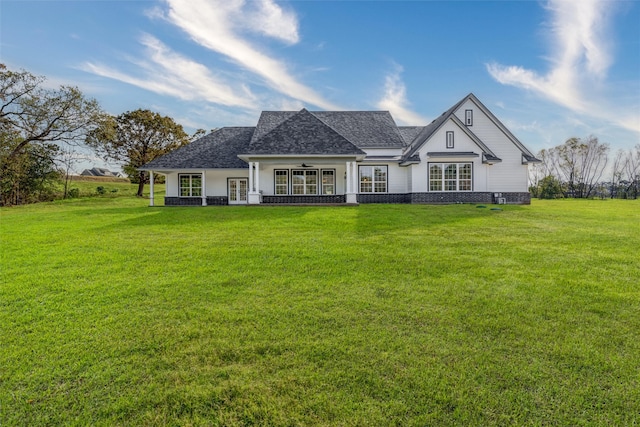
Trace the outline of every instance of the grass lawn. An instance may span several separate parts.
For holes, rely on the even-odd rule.
[[[124,197],[70,200],[1,210],[0,359],[0,426],[26,425],[264,425],[397,426],[456,425],[640,425],[640,201],[533,201],[532,206],[505,206],[499,211],[468,205],[362,205],[358,207],[266,207],[148,208],[145,200]]]
[[[68,190],[76,189],[80,197],[131,197],[137,194],[138,184],[131,184],[127,178],[94,177],[80,176],[72,176],[68,183]],[[165,185],[156,183],[154,187],[154,194],[157,194],[160,200],[164,197]],[[64,186],[62,180],[56,188],[60,200],[64,192]],[[148,183],[144,188],[144,192],[148,197],[149,189]]]

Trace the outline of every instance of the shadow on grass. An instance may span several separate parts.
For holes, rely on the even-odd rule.
[[[110,228],[115,226],[131,229],[146,227],[161,229],[167,227],[192,230],[201,228],[203,232],[222,227],[249,233],[253,230],[258,233],[268,233],[270,229],[288,230],[292,233],[300,233],[309,231],[333,233],[349,232],[361,237],[377,236],[389,234],[394,235],[444,226],[462,226],[468,222],[491,218],[491,222],[495,227],[496,216],[501,216],[500,221],[507,220],[509,214],[525,209],[521,206],[507,206],[501,211],[493,211],[488,208],[478,208],[474,205],[395,205],[369,204],[353,207],[293,206],[219,206],[197,207],[146,207],[135,206],[127,207],[100,207],[74,210],[74,215],[81,217],[100,216],[114,220],[100,221],[99,227]]]

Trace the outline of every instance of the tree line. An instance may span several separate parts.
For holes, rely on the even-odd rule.
[[[51,200],[55,197],[62,183],[64,189],[63,197],[67,197],[68,179],[73,165],[78,159],[76,148],[88,147],[107,161],[113,161],[123,164],[124,171],[138,184],[138,196],[142,196],[144,185],[149,179],[148,174],[136,170],[142,165],[203,135],[205,131],[201,130],[190,136],[172,118],[147,110],[128,111],[116,116],[107,114],[95,99],[88,98],[76,87],[62,85],[57,90],[44,87],[45,77],[35,75],[25,70],[12,71],[0,63],[0,206],[5,206]]]
[[[595,135],[584,138],[570,138],[565,143],[549,149],[543,149],[536,155],[542,162],[530,166],[529,172],[530,184],[530,191],[533,197],[549,199],[556,198],[614,198],[637,199],[640,191],[640,143],[631,149],[618,149],[611,163],[609,144],[601,143]]]
[[[123,164],[123,169],[138,186],[138,196],[142,196],[144,187],[149,179],[148,174],[136,169],[150,161],[203,135],[201,128],[192,135],[188,135],[181,126],[171,118],[149,110],[138,109],[115,116],[105,113],[95,99],[88,98],[76,87],[67,86],[51,89],[44,86],[45,78],[24,70],[12,71],[0,63],[0,206],[4,206],[52,200],[62,183],[63,197],[67,197],[70,171],[77,158],[76,147],[88,147],[107,161],[113,161]],[[530,191],[534,197],[545,198],[571,197],[580,198],[600,197],[623,198],[637,198],[640,191],[640,143],[631,149],[618,151],[610,163],[609,144],[599,142],[596,136],[584,138],[570,138],[562,145],[540,151],[537,156],[542,162],[530,167]]]

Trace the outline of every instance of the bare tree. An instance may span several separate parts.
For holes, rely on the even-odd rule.
[[[555,177],[565,184],[568,197],[587,198],[594,195],[596,188],[604,173],[607,165],[609,148],[608,144],[599,142],[597,137],[589,136],[584,140],[577,138],[570,138],[562,145],[553,148],[546,151],[543,161],[550,175]]]
[[[625,194],[626,192],[627,197],[631,196],[635,199],[637,199],[640,188],[640,144],[637,144],[634,148],[629,150],[624,163],[623,169],[623,173],[626,183]]]
[[[68,190],[69,184],[71,177],[71,172],[74,165],[78,163],[78,154],[74,147],[75,146],[67,145],[65,147],[61,148],[57,157],[56,161],[60,166],[61,170],[61,174],[63,178],[64,189],[63,194],[63,198],[67,198],[68,194]]]
[[[625,164],[627,160],[627,154],[625,150],[619,149],[616,153],[613,162],[611,170],[610,193],[610,198],[616,198],[618,195],[618,193],[624,172]]]

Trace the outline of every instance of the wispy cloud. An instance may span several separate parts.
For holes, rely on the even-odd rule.
[[[282,94],[296,100],[326,109],[340,109],[337,106],[325,99],[315,91],[302,83],[290,73],[284,61],[271,57],[252,44],[247,33],[253,33],[272,38],[291,44],[299,41],[297,18],[293,12],[284,9],[271,0],[257,0],[253,1],[235,0],[164,0],[168,9],[162,13],[165,19],[183,30],[193,41],[206,48],[226,56],[240,66],[262,78],[267,85]]]
[[[506,66],[494,63],[487,64],[488,73],[497,81],[503,84],[522,88],[538,94],[575,112],[600,119],[604,119],[616,125],[640,133],[640,116],[637,112],[638,106],[620,108],[607,102],[599,95],[600,91],[607,91],[607,72],[612,64],[610,27],[611,19],[615,11],[615,2],[603,0],[549,0],[545,6],[551,18],[547,25],[550,32],[552,51],[550,57],[551,68],[546,75],[541,75],[536,72],[516,65]]]
[[[144,34],[140,41],[145,48],[145,59],[130,59],[142,72],[142,76],[136,76],[99,63],[87,62],[80,67],[84,70],[105,77],[117,80],[161,94],[172,96],[184,100],[203,100],[227,106],[244,107],[252,107],[255,103],[255,97],[246,86],[236,84],[214,75],[203,65],[187,58],[173,51],[154,37]]]
[[[395,119],[402,124],[409,125],[420,125],[428,122],[427,120],[408,108],[409,103],[407,99],[405,85],[401,78],[401,74],[404,69],[399,65],[394,63],[394,69],[385,78],[384,94],[381,99],[377,102],[376,107],[385,110],[389,110]]]

